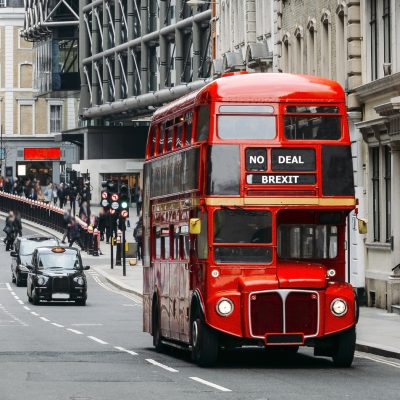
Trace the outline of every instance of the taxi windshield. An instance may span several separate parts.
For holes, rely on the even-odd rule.
[[[39,247],[54,246],[58,244],[57,240],[53,239],[47,239],[43,240],[31,240],[21,241],[20,250],[20,255],[23,256],[27,256],[32,255],[35,249]]]
[[[58,253],[52,252],[50,248],[48,251],[38,253],[38,268],[41,270],[54,270],[58,269],[67,270],[76,270],[81,269],[81,262],[77,252],[75,251],[66,249],[63,253]]]

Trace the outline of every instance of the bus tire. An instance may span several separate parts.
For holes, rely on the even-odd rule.
[[[157,352],[161,352],[164,350],[164,346],[162,342],[161,330],[160,323],[160,316],[158,303],[156,298],[153,303],[152,322],[153,346]]]
[[[337,334],[334,345],[332,357],[334,365],[337,367],[347,368],[350,367],[353,361],[356,344],[356,334],[355,325],[353,327]]]
[[[217,361],[218,357],[219,344],[218,343],[218,337],[217,333],[203,322],[201,318],[197,317],[192,321],[192,331],[191,335],[192,347],[192,358],[199,366],[204,367],[211,367],[215,365]]]

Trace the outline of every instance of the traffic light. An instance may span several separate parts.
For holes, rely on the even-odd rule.
[[[119,209],[120,216],[123,218],[128,218],[129,216],[129,189],[127,185],[126,184],[122,184],[120,188]]]

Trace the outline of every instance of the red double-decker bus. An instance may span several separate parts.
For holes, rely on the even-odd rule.
[[[316,355],[331,356],[337,366],[350,366],[354,357],[357,310],[355,294],[345,275],[345,236],[346,216],[355,206],[352,163],[344,91],[336,82],[316,77],[285,74],[233,74],[216,80],[203,88],[155,111],[150,128],[144,172],[144,330],[152,334],[155,348],[160,351],[166,343],[190,348],[194,361],[203,366],[212,365],[217,359],[219,349],[252,345],[295,352],[301,346],[312,346]]]

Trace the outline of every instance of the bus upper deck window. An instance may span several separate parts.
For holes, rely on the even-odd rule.
[[[340,118],[337,114],[339,113],[339,108],[334,106],[288,106],[286,109],[286,114],[294,114],[284,116],[284,131],[286,139],[297,140],[339,140],[341,137],[341,123]]]
[[[221,139],[234,140],[270,140],[275,138],[276,134],[276,121],[275,116],[265,115],[218,115],[218,135]]]
[[[175,128],[171,127],[167,129],[166,138],[167,143],[166,144],[166,149],[167,151],[171,151],[172,150],[173,142],[173,135],[174,129]]]
[[[210,122],[210,110],[208,106],[204,105],[205,106],[200,106],[198,109],[197,117],[196,132],[196,141],[200,142],[202,141],[206,141],[208,138]]]
[[[184,141],[183,132],[183,125],[181,124],[177,126],[176,138],[176,142],[175,146],[176,148],[180,148],[183,147],[183,139]]]
[[[151,128],[150,135],[149,154],[151,156],[153,156],[155,153],[156,144],[157,134],[157,130],[155,126]]]
[[[184,146],[187,146],[191,144],[192,135],[193,125],[193,113],[191,112],[187,112],[189,113],[186,113],[184,118],[185,122],[185,133]]]
[[[161,125],[160,130],[159,136],[158,149],[158,154],[162,154],[163,153],[164,143],[165,129],[164,125]]]

